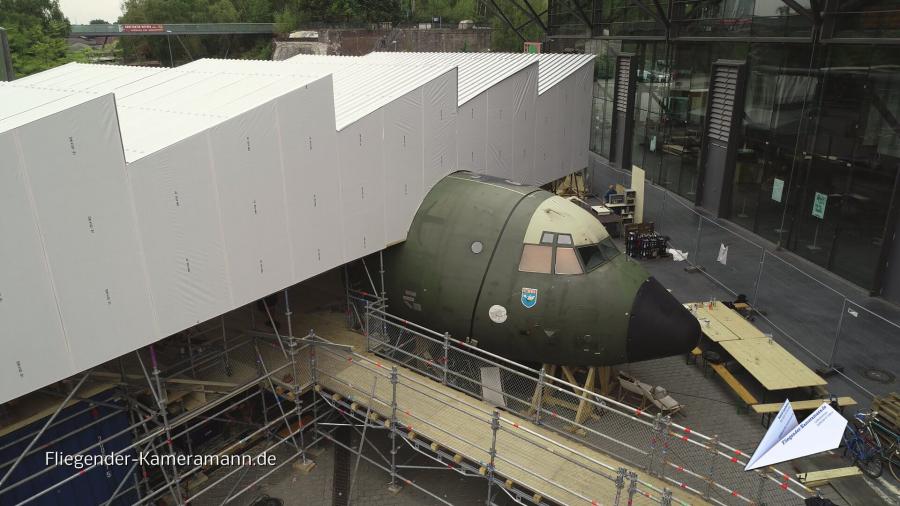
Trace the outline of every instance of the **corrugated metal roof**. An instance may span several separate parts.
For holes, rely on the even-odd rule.
[[[462,105],[501,81],[538,62],[536,55],[513,53],[457,53],[401,52],[375,52],[362,57],[367,60],[381,61],[401,64],[450,65],[458,67],[458,105]]]
[[[591,54],[558,54],[546,53],[537,55],[539,62],[538,93],[542,94],[547,90],[586,65],[595,63],[595,55]]]
[[[438,61],[449,62],[459,67],[459,106],[475,97],[489,87],[517,72],[529,64],[538,61],[538,93],[541,94],[584,66],[593,62],[596,55],[588,54],[557,54],[549,53],[536,55],[516,53],[438,53],[416,52],[373,52],[363,58],[402,62],[429,62]]]
[[[298,55],[279,63],[288,66],[298,66],[302,68],[318,68],[331,73],[333,77],[336,125],[339,130],[446,73],[454,70],[455,65],[444,63],[411,62],[402,64],[398,63],[373,61],[363,57],[307,55]]]
[[[58,102],[61,109],[106,93],[115,93],[126,160],[130,162],[177,142],[297,88],[328,76],[328,72],[317,69],[299,69],[293,71],[274,62],[227,60],[201,60],[184,67],[167,69],[81,64],[69,64],[9,83],[0,90],[0,126],[10,128],[2,118],[16,116],[19,124],[27,117],[35,118],[53,113],[53,104]],[[34,110],[26,115],[23,111]]]

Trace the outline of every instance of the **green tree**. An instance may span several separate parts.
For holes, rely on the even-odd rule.
[[[57,0],[0,0],[0,25],[7,29],[13,66],[17,76],[20,77],[53,67],[68,61],[67,45],[65,39],[69,31],[69,21],[62,13]]]
[[[103,25],[110,24],[110,23],[102,19],[94,19],[89,22],[90,25]]]

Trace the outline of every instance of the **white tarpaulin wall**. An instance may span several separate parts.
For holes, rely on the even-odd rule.
[[[22,90],[9,85],[0,89],[9,108],[18,107],[21,114],[7,114],[1,120],[4,192],[9,188],[19,196],[2,199],[4,244],[0,250],[5,265],[3,290],[0,319],[4,353],[0,400],[6,400],[140,347],[148,333],[156,335],[154,316],[139,246],[113,98],[110,94],[57,99],[52,91],[41,93],[50,104],[24,103]],[[17,203],[25,207],[6,208]]]
[[[591,100],[594,55],[541,54],[537,56],[539,63],[537,110],[537,122],[535,130],[535,143],[538,150],[535,167],[535,179],[531,184],[544,184],[587,167],[588,160]]]
[[[551,54],[534,55],[493,53],[403,53],[385,52],[366,55],[363,60],[408,63],[450,63],[459,67],[458,168],[539,185],[563,177],[587,166],[591,101],[591,82],[593,75],[593,55]],[[514,110],[514,116],[502,113],[510,107]],[[539,67],[534,76],[534,63]]]
[[[336,187],[326,175],[336,173],[333,166],[305,165],[282,150],[302,134],[336,158],[330,76],[305,78],[171,70],[143,76],[141,80],[106,79],[109,67],[84,65],[67,70],[102,83],[94,88],[116,92],[119,114],[113,96],[52,89],[47,81],[35,88],[24,82],[0,87],[0,154],[15,161],[0,168],[4,207],[15,221],[0,220],[0,234],[17,239],[0,247],[0,259],[22,268],[0,274],[4,303],[0,305],[0,335],[4,349],[11,351],[0,389],[0,403],[130,351],[297,282],[294,263],[304,263],[308,250],[295,255],[288,223],[288,185],[310,187],[309,181],[323,180],[326,193]],[[308,245],[333,245],[337,240],[301,238]],[[56,109],[29,103],[28,98],[56,103]],[[328,254],[328,268],[343,262],[339,255]],[[280,115],[291,113],[307,115],[286,123]],[[329,198],[329,205],[340,211],[339,202]]]
[[[534,55],[454,55],[470,70],[457,72],[455,64],[433,56],[401,64],[366,62],[367,58],[294,62],[200,61],[172,70],[70,64],[0,87],[0,154],[5,162],[0,169],[0,234],[10,239],[0,244],[0,261],[18,268],[0,273],[0,340],[5,351],[0,403],[113,358],[403,239],[422,198],[441,176],[478,162],[498,175],[539,183],[549,177],[537,162],[537,154],[551,153],[557,175],[586,160],[591,73],[565,60],[535,68]],[[535,135],[543,121],[554,132],[566,131],[565,140]],[[480,148],[464,151],[462,137]],[[544,70],[560,69],[553,80]]]
[[[282,63],[289,66],[326,68],[333,73],[335,108],[345,233],[344,256],[346,262],[379,251],[388,245],[405,240],[408,228],[427,190],[443,176],[455,171],[456,70],[448,65],[402,65],[367,61],[363,58],[299,55]]]

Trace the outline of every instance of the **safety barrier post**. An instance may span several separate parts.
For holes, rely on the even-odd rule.
[[[714,435],[710,441],[707,450],[710,455],[710,459],[708,471],[706,478],[706,486],[703,497],[709,499],[714,481],[713,477],[715,469],[715,465],[718,455],[718,436]]]
[[[847,304],[848,300],[845,296],[842,305],[841,313],[839,319],[836,330],[835,337],[832,347],[828,364],[828,369],[830,370],[835,368],[835,360],[838,343],[842,330],[844,316],[847,311]]]
[[[661,450],[661,467],[659,475],[661,479],[665,480],[666,472],[668,465],[668,451],[670,436],[671,417],[667,414],[662,420],[661,433],[660,435],[662,439]]]
[[[660,504],[663,506],[671,506],[672,502],[672,491],[664,486],[663,493],[660,500]]]
[[[699,255],[702,232],[703,217],[698,215],[698,224],[693,254],[695,259],[694,265],[699,268],[703,268],[700,264]]]
[[[623,467],[619,467],[617,471],[617,475],[615,480],[616,494],[614,502],[614,506],[619,506],[623,489],[624,489],[627,470]]]
[[[489,506],[492,504],[492,492],[494,477],[494,468],[496,452],[497,435],[500,425],[500,419],[498,410],[494,410],[492,415],[491,422],[492,438],[491,447],[489,453],[489,462],[487,468],[488,490],[485,504]]]
[[[371,314],[371,302],[367,300],[365,304],[366,304],[365,318],[364,327],[364,335],[366,339],[366,349],[367,353],[372,352],[370,340],[369,325]]]
[[[398,371],[396,365],[391,368],[390,380],[392,387],[391,413],[390,428],[391,450],[391,482],[389,486],[390,491],[396,493],[400,488],[397,480],[396,461],[397,447],[396,443],[397,411],[397,397]]]
[[[764,505],[763,495],[765,482],[767,481],[767,475],[766,468],[762,468],[758,470],[759,482],[756,497],[756,504],[760,505]]]
[[[536,397],[535,408],[534,423],[539,424],[541,423],[542,402],[544,393],[543,391],[544,387],[545,375],[545,368],[541,367],[539,374],[538,381],[536,388],[535,397]]]
[[[312,338],[316,337],[314,332],[311,328],[306,338],[310,343],[309,353],[308,351],[309,359],[310,381],[313,389],[313,434],[318,435],[317,411],[318,403],[318,393],[319,387],[318,383],[317,364],[316,348]]]
[[[450,336],[448,332],[444,332],[443,351],[442,378],[442,384],[447,386],[448,376],[449,350],[450,346]]]
[[[661,438],[661,429],[662,425],[661,420],[661,415],[657,414],[653,422],[652,433],[648,455],[648,463],[647,468],[648,474],[653,475],[654,473],[654,462]]]
[[[637,485],[638,477],[635,472],[628,472],[629,487],[628,488],[628,500],[627,505],[632,506],[634,503],[634,496],[637,491]]]
[[[752,307],[755,308],[758,306],[758,296],[761,279],[762,274],[764,270],[766,254],[767,254],[765,248],[762,248],[762,252],[757,275],[754,287],[754,291],[753,296],[751,300]]]

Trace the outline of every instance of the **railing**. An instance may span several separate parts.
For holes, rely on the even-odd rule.
[[[71,36],[96,36],[181,35],[234,34],[276,34],[276,25],[272,23],[187,23],[183,24],[173,23],[139,23],[137,24],[109,24],[71,25]]]
[[[636,504],[636,499],[661,504],[690,504],[673,496],[672,490],[661,489],[641,480],[638,474],[623,468],[613,467],[526,427],[516,418],[448,394],[394,366],[389,369],[381,363],[361,355],[324,346],[316,349],[316,374],[322,398],[343,414],[353,415],[373,429],[390,427],[392,431],[392,454],[396,453],[396,445],[402,443],[468,476],[482,476],[488,480],[488,498],[501,491],[518,500],[541,504],[551,501],[558,504],[586,503],[593,504],[606,503],[612,497],[589,497],[583,488],[599,489],[604,487],[588,486],[577,490],[560,482],[558,477],[544,475],[548,460],[562,460],[584,479],[583,484],[591,484],[596,479],[607,481],[615,496],[614,504]],[[453,410],[454,425],[468,427],[464,436],[452,427],[435,423],[432,417],[417,410],[423,399]],[[403,467],[392,461],[389,471],[393,482],[412,483],[401,475]],[[389,418],[383,422],[372,412],[391,413]],[[414,397],[418,399],[415,407],[407,402]],[[422,441],[422,436],[436,443],[432,444]],[[341,396],[324,390],[343,392]]]
[[[645,186],[644,222],[654,222],[658,232],[669,237],[672,247],[689,253],[686,261],[732,295],[745,294],[755,310],[756,324],[777,338],[783,336],[790,341],[781,343],[800,353],[809,365],[836,373],[868,397],[887,393],[896,370],[897,353],[871,353],[872,346],[886,341],[885,335],[900,339],[900,325],[782,258],[774,250],[734,232],[716,220],[700,214],[692,206],[663,188],[647,182]],[[603,181],[628,183],[631,174],[608,167]],[[728,246],[727,257],[724,262],[717,261],[721,245]],[[866,370],[885,377],[887,383],[866,375]]]
[[[671,485],[673,489],[687,490],[717,504],[797,504],[811,492],[787,474],[772,468],[750,472],[742,470],[750,455],[719,440],[673,422],[670,418],[650,413],[559,379],[485,351],[445,334],[440,334],[391,315],[380,308],[380,301],[361,297],[354,301],[365,306],[364,319],[359,322],[366,333],[368,350],[443,384],[480,399],[632,465],[644,472]],[[482,381],[483,373],[499,379],[499,384]],[[645,490],[651,490],[651,485],[641,482]]]

